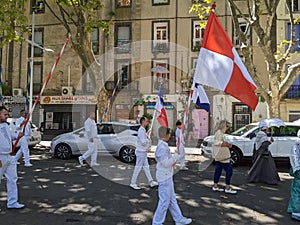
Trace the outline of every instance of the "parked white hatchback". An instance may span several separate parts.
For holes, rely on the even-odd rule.
[[[37,126],[30,122],[29,122],[31,125],[32,133],[32,137],[28,143],[28,145],[29,147],[33,147],[41,142],[41,134],[40,130]],[[8,118],[7,121],[8,125],[9,123],[10,130],[12,133],[17,134],[16,126],[16,122],[17,118]],[[18,147],[20,147],[20,141],[17,146]]]
[[[232,143],[231,154],[231,165],[237,166],[243,157],[251,157],[253,153],[254,143],[256,135],[260,130],[257,123],[252,123],[245,126],[230,134],[225,135],[227,142]],[[300,123],[285,122],[286,126],[278,127],[271,127],[268,136],[272,136],[274,138],[274,142],[269,147],[273,157],[280,158],[289,157],[290,151],[294,143],[298,139],[297,132],[300,128]],[[212,156],[212,146],[214,139],[214,135],[204,138],[203,142],[201,145],[202,149],[207,156]]]

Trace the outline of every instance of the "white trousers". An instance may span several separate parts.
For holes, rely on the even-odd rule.
[[[15,159],[18,160],[21,158],[21,157],[23,153],[25,164],[30,164],[30,155],[28,145],[28,137],[24,136],[22,137],[21,137],[19,141],[21,146],[17,153],[16,152]]]
[[[183,145],[181,143],[179,148],[180,154],[180,166],[183,167],[185,166],[185,150]]]
[[[169,209],[174,221],[177,222],[181,220],[183,216],[180,209],[176,199],[176,195],[174,190],[174,186],[173,179],[172,177],[162,182],[159,182],[158,193],[159,198],[158,205],[153,218],[152,225],[162,225],[165,220],[167,212],[168,208]]]
[[[144,171],[148,181],[149,183],[154,180],[153,179],[150,172],[149,165],[147,157],[147,152],[141,151],[137,151],[135,152],[136,156],[136,166],[135,166],[131,181],[131,184],[136,184],[137,178],[142,168],[143,168]]]
[[[3,175],[6,177],[7,181],[6,183],[7,187],[7,206],[10,206],[18,202],[18,196],[17,179],[18,181],[17,170],[16,162],[11,155],[0,155],[0,159],[2,163],[2,167],[0,167],[0,184]]]
[[[82,159],[84,160],[91,156],[91,164],[93,164],[97,163],[97,140],[96,142],[95,138],[93,142],[90,142],[88,139],[88,150],[82,155]]]

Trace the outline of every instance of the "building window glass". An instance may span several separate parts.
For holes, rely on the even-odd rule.
[[[34,43],[35,43],[41,46],[42,48],[44,44],[44,37],[43,39],[44,33],[44,29],[42,28],[38,28],[40,29],[35,29],[34,32]],[[35,46],[34,49],[34,57],[42,57],[43,55],[43,50],[40,48]],[[28,52],[28,57],[31,57],[31,44],[28,44],[29,51]],[[31,37],[30,35],[29,40],[32,40],[32,36]]]
[[[298,23],[296,24],[294,24],[295,32],[295,38],[296,44],[293,49],[295,51],[299,51],[300,49],[300,24]],[[288,28],[287,39],[289,40],[291,39],[290,34],[291,30],[291,26],[289,22],[288,24]]]
[[[245,45],[249,45],[248,46],[252,44],[251,31],[250,27],[247,27],[247,24],[245,20],[241,18],[238,18],[239,24],[241,30],[246,36],[246,41]],[[235,31],[235,27],[233,24],[234,33],[233,31],[234,36],[233,37],[234,45],[236,48],[240,48],[242,45],[242,43],[237,34],[236,29]]]
[[[287,98],[300,98],[300,74],[295,80],[288,90],[287,93]]]
[[[154,93],[158,93],[161,82],[163,84],[162,89],[163,94],[165,94],[169,93],[169,73],[153,73],[152,76],[152,92]],[[153,62],[153,67],[159,66],[164,67],[168,69],[168,60],[156,60],[154,61]]]
[[[96,27],[92,33],[91,37],[92,49],[94,54],[97,55],[99,54],[99,29],[97,28]]]
[[[116,25],[115,28],[115,37],[116,35],[115,42],[115,46],[118,53],[127,53],[131,51],[131,24],[123,24],[121,25]]]
[[[153,25],[153,51],[158,51],[165,52],[169,51],[169,22],[154,22]]]
[[[169,0],[152,0],[152,4],[155,5],[165,5],[169,4]]]
[[[204,26],[200,26],[202,25],[200,24],[205,22],[198,20],[194,20],[192,23],[192,31],[193,33],[192,38],[193,36],[192,43],[192,51],[199,51],[201,46],[204,35],[204,30],[205,32]]]
[[[119,60],[115,62],[116,68],[116,72],[114,76],[114,86],[116,87],[117,84],[119,90],[120,89],[128,89],[131,81],[131,73],[130,60]]]
[[[300,7],[300,0],[292,0],[292,11],[295,12],[299,12],[300,10],[299,5]]]
[[[43,83],[43,62],[34,62],[33,65],[33,94],[35,95],[39,94],[40,91],[42,87]],[[28,63],[28,78],[27,82],[28,86],[28,95],[30,92],[30,78],[31,72],[30,67],[30,63]]]
[[[45,5],[43,0],[31,0],[31,8],[30,13],[32,14],[33,11],[38,14],[46,13],[45,12]]]
[[[116,0],[116,7],[131,7],[131,0]]]

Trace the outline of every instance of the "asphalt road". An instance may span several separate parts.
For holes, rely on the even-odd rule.
[[[152,189],[148,187],[144,174],[140,175],[139,180],[144,188],[139,191],[128,188],[131,177],[133,166],[125,164],[112,157],[99,157],[101,166],[94,169],[89,166],[80,166],[76,158],[68,160],[59,160],[51,157],[47,149],[36,149],[31,152],[33,167],[27,168],[22,165],[18,166],[19,181],[18,182],[20,202],[27,206],[23,209],[6,209],[6,192],[5,179],[0,186],[0,224],[37,225],[45,224],[50,225],[113,225],[150,224],[158,201],[156,188]],[[300,224],[290,219],[290,215],[286,212],[289,196],[291,178],[288,174],[289,166],[287,162],[278,163],[281,181],[279,185],[250,184],[246,183],[247,170],[249,169],[248,162],[243,163],[240,167],[234,169],[234,174],[232,180],[233,187],[238,190],[238,195],[228,195],[224,193],[216,193],[211,191],[212,179],[215,166],[210,161],[198,156],[189,156],[189,170],[179,171],[174,175],[175,187],[178,201],[184,215],[193,218],[193,224]],[[165,225],[174,224],[169,213]],[[152,174],[154,174],[155,164],[154,160],[150,159]],[[225,182],[222,176],[221,185]]]

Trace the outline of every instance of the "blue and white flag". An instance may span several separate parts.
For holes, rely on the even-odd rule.
[[[198,83],[194,83],[193,88],[194,86],[192,96],[192,101],[201,108],[207,111],[207,113],[210,109],[210,105],[209,100],[206,94],[202,85]]]

